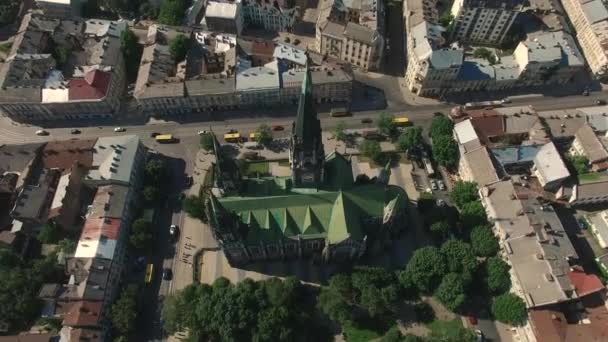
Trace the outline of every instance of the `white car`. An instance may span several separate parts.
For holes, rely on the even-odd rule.
[[[203,135],[208,133],[207,132],[206,130],[201,130],[200,131],[199,130],[197,134],[199,135]]]
[[[114,132],[122,132],[126,131],[126,129],[122,127],[115,127],[114,130]]]
[[[178,234],[179,228],[178,229],[177,225],[172,224],[170,227],[169,231],[170,235],[174,237]]]

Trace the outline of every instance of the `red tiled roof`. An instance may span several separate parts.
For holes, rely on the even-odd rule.
[[[587,274],[582,268],[578,267],[574,267],[567,273],[568,277],[575,288],[576,293],[580,297],[585,296],[589,294],[601,291],[605,289],[600,279],[595,275],[591,274]]]
[[[94,301],[77,301],[72,304],[68,312],[65,314],[64,319],[62,324],[65,326],[82,326],[87,327],[96,326],[100,318],[103,303]]]
[[[79,328],[77,329],[72,329],[70,332],[70,341],[78,341],[83,342],[81,341],[94,342],[101,341],[101,334],[99,331],[92,329],[87,329]]]
[[[68,96],[69,100],[94,100],[103,98],[107,92],[110,84],[111,74],[100,70],[94,70],[87,73],[84,78],[79,78],[69,79],[68,86],[69,91]]]
[[[505,129],[504,124],[504,120],[503,116],[481,116],[479,117],[472,117],[471,121],[476,131],[480,136],[487,143],[488,138],[499,136],[504,134]]]
[[[89,217],[85,222],[80,238],[81,241],[89,239],[92,240],[97,240],[102,235],[106,237],[106,239],[113,240],[117,240],[119,235],[121,219],[113,218],[97,218]]]
[[[545,309],[531,309],[528,316],[538,341],[544,340],[554,342],[565,341],[567,333],[568,325],[564,314],[558,311]]]
[[[275,46],[274,42],[270,41],[257,41],[257,40],[252,43],[252,48],[251,50],[253,55],[269,56],[273,56],[274,52]]]

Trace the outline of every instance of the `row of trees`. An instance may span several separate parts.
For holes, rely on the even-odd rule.
[[[125,29],[121,34],[121,49],[125,62],[127,76],[130,81],[134,81],[136,79],[143,50],[143,47],[138,43],[138,39],[131,29]]]
[[[432,141],[432,150],[435,161],[439,164],[448,167],[453,167],[457,164],[459,157],[458,147],[452,136],[453,124],[451,120],[444,116],[435,116],[432,120],[429,134]]]
[[[137,302],[138,286],[132,284],[123,289],[119,297],[113,305],[112,304],[110,318],[115,332],[118,336],[114,341],[128,341],[135,328],[137,313]]]
[[[178,331],[188,330],[193,340],[256,341],[326,341],[331,338],[326,328],[318,324],[314,316],[314,296],[296,278],[288,278],[283,281],[277,278],[256,282],[248,278],[234,286],[226,278],[219,278],[212,285],[200,284],[191,284],[177,294],[165,299],[162,315],[166,332],[172,334]]]

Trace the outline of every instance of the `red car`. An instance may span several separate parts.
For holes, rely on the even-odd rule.
[[[478,323],[477,318],[473,316],[469,315],[468,317],[467,315],[467,318],[470,324],[473,325],[477,325]]]
[[[284,127],[279,125],[274,125],[276,126],[272,126],[272,130],[275,131],[283,131],[284,129]]]

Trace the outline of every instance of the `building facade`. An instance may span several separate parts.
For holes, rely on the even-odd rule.
[[[508,32],[519,14],[523,10],[524,1],[520,0],[455,0],[452,6],[451,12],[454,18],[454,26],[452,29],[452,39],[461,42],[468,42],[477,44],[492,45],[499,45],[503,43]]]
[[[290,31],[300,14],[300,8],[296,6],[289,8],[285,1],[276,1],[273,3],[264,1],[248,0],[243,1],[244,6],[243,6],[245,22],[249,25],[263,28],[269,31]]]
[[[238,192],[214,189],[206,203],[206,209],[212,231],[231,265],[238,265],[259,261],[310,257],[314,262],[348,262],[361,256],[367,249],[368,244],[396,236],[401,228],[399,222],[404,223],[406,196],[403,189],[380,183],[355,185],[350,160],[336,152],[325,157],[321,137],[321,128],[314,104],[310,69],[307,68],[302,84],[296,121],[294,122],[290,147],[291,176],[244,179],[238,182],[244,184]],[[229,165],[220,154],[217,161],[218,175],[231,174],[223,169]],[[276,190],[248,192],[248,188]],[[229,184],[238,184],[230,180]],[[224,193],[223,197],[215,196]]]

